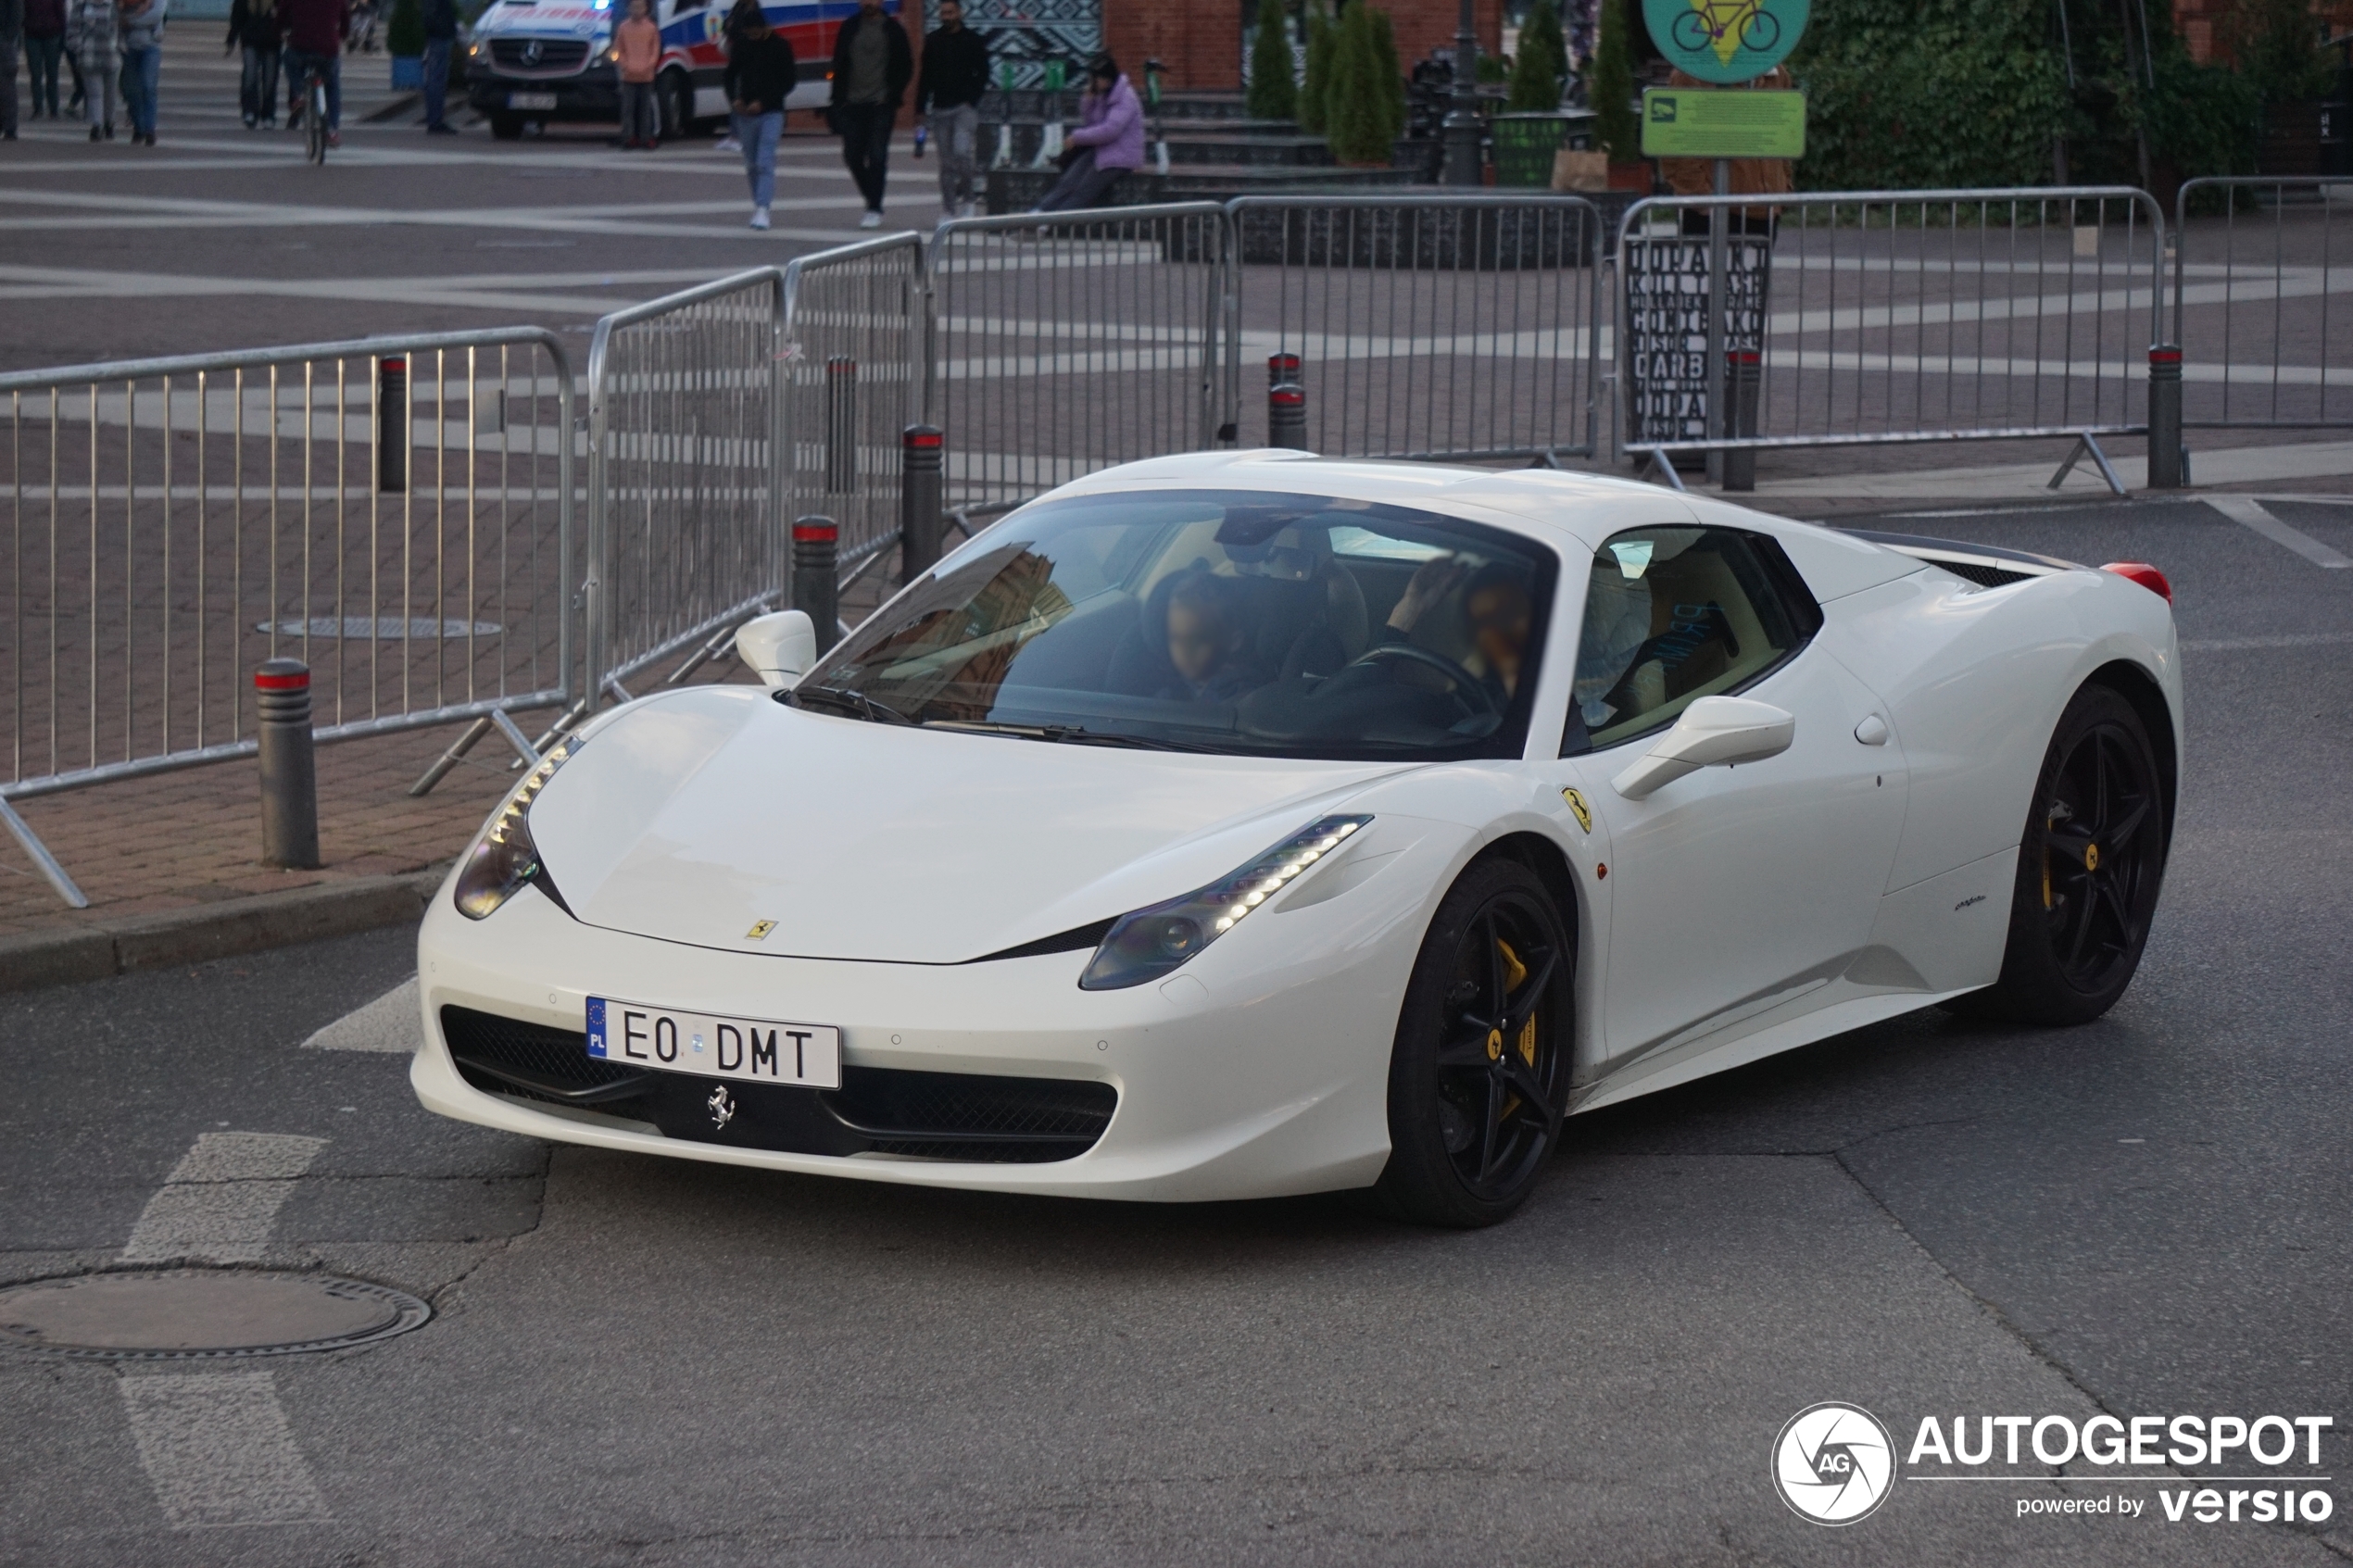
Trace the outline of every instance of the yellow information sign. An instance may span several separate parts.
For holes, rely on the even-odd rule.
[[[1806,95],[1800,91],[1727,89],[1653,88],[1643,93],[1640,148],[1646,157],[1687,157],[1709,158],[1799,158],[1805,154]]]

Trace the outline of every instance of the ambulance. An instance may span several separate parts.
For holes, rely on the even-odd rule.
[[[618,80],[610,45],[612,25],[624,14],[626,0],[491,0],[473,24],[465,52],[465,95],[500,140],[518,139],[528,126],[564,122],[619,122]],[[721,34],[731,0],[652,0],[664,47],[656,83],[662,137],[676,138],[723,122],[728,112],[723,83],[725,58]],[[855,0],[771,0],[762,6],[769,22],[793,46],[799,81],[788,102],[791,108],[823,107],[828,100],[831,57],[838,27],[857,9]],[[886,13],[898,17],[901,0],[884,0]]]

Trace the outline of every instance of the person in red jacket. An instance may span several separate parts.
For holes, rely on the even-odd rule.
[[[298,90],[307,73],[315,70],[324,79],[328,121],[328,140],[330,146],[340,146],[340,53],[351,21],[350,0],[280,0],[279,12],[283,23],[287,50],[286,59],[290,86]],[[298,125],[301,110],[297,108],[292,121]]]

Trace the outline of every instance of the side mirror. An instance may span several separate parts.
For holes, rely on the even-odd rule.
[[[772,689],[790,689],[814,665],[817,656],[815,631],[812,618],[802,610],[794,609],[762,615],[747,622],[737,631],[735,641],[736,655]]]
[[[1629,799],[1643,799],[1667,784],[1705,767],[1758,761],[1783,753],[1794,740],[1794,716],[1766,703],[1731,696],[1705,696],[1693,701],[1650,751],[1611,780],[1613,789]]]

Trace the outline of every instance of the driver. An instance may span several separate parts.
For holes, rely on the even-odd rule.
[[[1461,602],[1469,628],[1474,650],[1467,664],[1500,712],[1516,693],[1532,629],[1533,597],[1521,571],[1496,561],[1473,570],[1466,561],[1451,554],[1425,562],[1416,572],[1387,621],[1382,641],[1396,643],[1409,642],[1416,625],[1459,583],[1464,584]]]
[[[1265,683],[1242,658],[1247,638],[1230,585],[1205,571],[1194,571],[1179,581],[1170,595],[1166,615],[1168,658],[1178,678],[1157,695],[1164,700],[1228,701]]]

